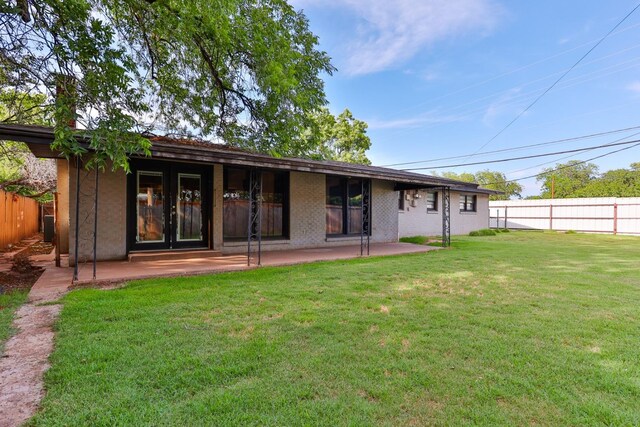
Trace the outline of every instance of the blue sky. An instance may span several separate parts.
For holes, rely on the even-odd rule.
[[[330,108],[336,114],[348,107],[357,118],[368,121],[372,147],[368,154],[374,164],[381,165],[469,154],[476,151],[512,120],[582,56],[624,16],[636,6],[636,0],[591,1],[403,0],[292,0],[293,7],[303,10],[309,19],[311,30],[320,37],[320,48],[328,52],[339,72],[325,78]],[[508,129],[481,151],[496,150],[640,125],[640,13],[639,9],[551,91]],[[486,168],[503,171],[511,179],[532,175],[558,161],[583,160],[611,150],[602,149],[589,152],[483,166],[451,168],[456,172],[473,172]],[[590,139],[507,153],[470,157],[466,161],[477,161],[578,148],[609,143],[621,138],[638,139],[637,130]],[[622,167],[640,159],[639,147],[595,161],[602,171]],[[537,194],[540,187],[533,178],[522,182],[526,195]],[[463,159],[430,162],[413,167],[426,167],[451,164]]]

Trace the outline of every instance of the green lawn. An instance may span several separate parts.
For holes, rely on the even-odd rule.
[[[79,290],[65,297],[51,369],[46,374],[47,395],[33,425],[422,425],[497,424],[640,425],[640,238],[518,232],[489,237],[462,237],[454,239],[453,249],[414,255],[323,263],[199,277],[137,281],[115,291]]]
[[[15,312],[26,300],[29,291],[14,291],[6,294],[0,294],[0,354],[1,354],[6,340],[10,337],[13,332],[12,323]]]

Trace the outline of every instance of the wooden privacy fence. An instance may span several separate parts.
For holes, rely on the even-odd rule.
[[[640,198],[574,198],[566,199],[516,200],[512,201],[490,201],[489,206],[490,213],[489,224],[490,228],[530,229],[566,231],[570,230],[595,233],[614,234],[640,235]]]
[[[39,203],[33,199],[0,190],[0,249],[5,249],[8,245],[16,243],[23,239],[31,236],[38,232],[39,228]]]

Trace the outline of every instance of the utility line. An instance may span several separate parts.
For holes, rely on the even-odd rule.
[[[489,183],[484,183],[480,186],[486,186],[499,184],[512,182],[516,182],[532,178],[534,178],[551,173],[570,168],[598,159],[627,150],[640,146],[640,141],[632,146],[626,147],[605,153],[601,155],[597,156],[569,165],[562,166],[551,170],[528,176],[520,178],[502,181],[498,181]]]
[[[530,159],[570,153],[582,152],[602,148],[606,148],[615,146],[632,144],[640,141],[640,139],[630,141],[613,143],[570,150],[532,155],[500,159],[484,161],[446,165],[442,165],[426,167],[401,169],[407,171],[439,169],[485,164],[500,163],[512,161]]]
[[[468,157],[471,157],[491,143],[509,128],[541,99],[549,92],[568,74],[576,67],[593,51],[611,34],[640,7],[640,2],[635,7],[593,46],[577,61],[545,90],[537,97],[513,119],[497,133],[480,147],[476,152]]]
[[[632,130],[640,129],[640,125],[631,127],[625,128],[572,137],[555,140],[527,145],[503,149],[483,152],[475,154],[479,156],[483,155],[500,153],[520,150],[524,149],[557,144],[585,139],[589,139],[612,134],[624,132]],[[428,163],[445,160],[450,160],[469,157],[468,153],[467,155],[463,155],[437,158],[434,159],[408,162],[381,165],[381,167],[389,167]]]
[[[560,157],[550,161],[548,161],[521,169],[505,172],[505,175],[508,175],[521,172],[528,170],[534,169],[548,164],[555,163],[559,161],[567,159],[574,156],[571,154],[569,155]],[[615,143],[630,138],[640,135],[640,132],[637,132],[622,138],[610,142]],[[592,151],[591,149],[587,151]]]

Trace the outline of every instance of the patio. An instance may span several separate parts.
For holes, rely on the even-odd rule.
[[[227,255],[217,257],[129,262],[125,260],[121,261],[102,261],[97,263],[96,281],[92,280],[92,262],[79,264],[79,279],[74,285],[88,285],[94,282],[103,283],[114,283],[130,280],[158,277],[199,275],[244,270],[257,268],[256,259],[252,258],[251,266],[247,265],[247,255]],[[356,258],[360,257],[360,245],[352,245],[328,248],[317,248],[262,252],[261,266],[281,266],[312,262]],[[33,302],[52,301],[65,294],[72,285],[73,267],[55,268],[51,259],[35,259],[36,264],[46,267],[46,270],[30,291],[29,300]],[[370,256],[382,256],[424,252],[441,249],[439,247],[416,245],[408,243],[377,243],[370,246]]]

